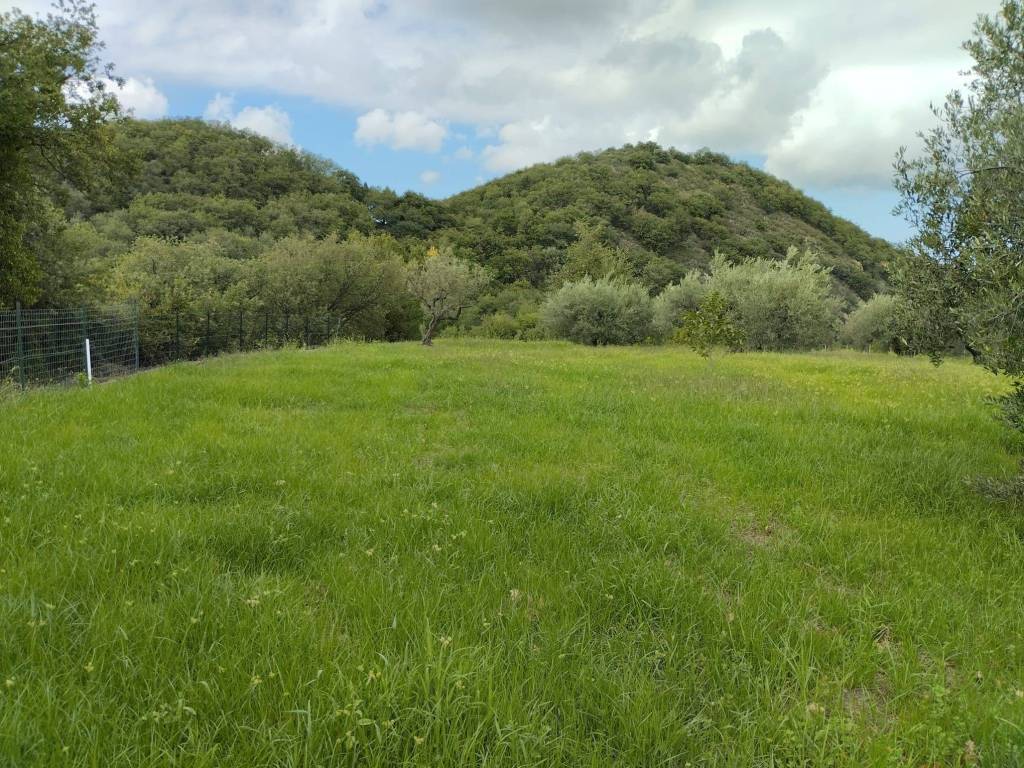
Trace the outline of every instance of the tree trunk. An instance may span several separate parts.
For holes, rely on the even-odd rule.
[[[432,338],[438,324],[439,318],[433,316],[424,332],[421,342],[423,346],[432,346]]]

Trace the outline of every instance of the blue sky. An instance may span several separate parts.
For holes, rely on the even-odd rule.
[[[128,0],[98,0],[97,14],[108,55],[126,82],[118,97],[141,118],[206,115],[330,158],[370,184],[443,197],[519,168],[583,151],[650,139],[688,152],[706,146],[784,178],[874,234],[898,241],[910,235],[904,223],[892,215],[891,163],[895,152],[934,122],[929,107],[958,85],[969,60],[960,48],[978,14],[996,11],[997,0],[638,0]],[[50,0],[24,0],[23,10],[44,13]]]

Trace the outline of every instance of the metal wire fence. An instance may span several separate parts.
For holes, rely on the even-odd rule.
[[[105,379],[180,360],[191,360],[213,355],[294,345],[311,347],[321,345],[336,338],[352,336],[343,317],[316,311],[297,313],[260,308],[153,311],[127,305],[97,309],[28,309],[0,310],[0,385],[70,384],[88,378],[90,363],[92,379]]]
[[[71,383],[91,372],[93,378],[103,379],[135,371],[139,367],[138,346],[138,318],[134,308],[127,306],[110,307],[98,309],[23,309],[19,306],[13,310],[0,310],[0,383],[15,383],[23,387],[32,384]]]
[[[158,365],[177,360],[196,359],[217,354],[273,348],[289,345],[310,347],[322,345],[334,339],[351,336],[344,319],[327,312],[292,312],[258,308],[221,308],[209,310],[189,309],[160,312],[142,312],[139,321],[141,366]]]

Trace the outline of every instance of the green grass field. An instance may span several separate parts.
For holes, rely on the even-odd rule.
[[[1024,516],[971,490],[970,478],[1012,473],[1015,448],[983,399],[1004,385],[975,366],[859,354],[737,355],[707,363],[686,351],[662,348],[590,349],[558,344],[442,342],[436,347],[348,344],[320,350],[252,354],[172,366],[84,390],[32,392],[0,403],[0,765],[164,766],[563,765],[723,766],[1024,765]]]

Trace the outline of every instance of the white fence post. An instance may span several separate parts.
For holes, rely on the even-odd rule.
[[[87,377],[87,381],[91,383],[93,379],[92,370],[91,354],[90,341],[88,337],[85,340],[85,356]]]

